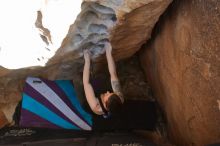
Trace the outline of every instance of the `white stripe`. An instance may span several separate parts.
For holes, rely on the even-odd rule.
[[[85,130],[91,130],[91,127],[77,116],[60,98],[53,90],[44,83],[41,79],[37,78],[28,77],[26,81],[30,86],[31,86],[37,91],[41,94],[51,103],[58,109],[68,118],[77,125],[81,128]],[[32,82],[37,80],[37,81],[41,81],[41,83],[34,83]]]

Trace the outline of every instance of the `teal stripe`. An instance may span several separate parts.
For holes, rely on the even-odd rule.
[[[72,105],[76,108],[81,115],[83,117],[84,117],[87,122],[91,125],[92,125],[92,116],[84,110],[83,109],[78,99],[77,100],[77,96],[74,88],[73,87],[73,86],[70,80],[57,80],[55,81],[56,83],[63,91],[69,99],[70,100]]]
[[[79,128],[73,125],[67,121],[63,119],[56,114],[51,111],[46,107],[37,101],[35,100],[31,97],[24,93],[23,94],[22,108],[23,108],[31,112],[48,121],[54,124],[59,126],[60,127],[67,129],[75,129],[80,130]]]

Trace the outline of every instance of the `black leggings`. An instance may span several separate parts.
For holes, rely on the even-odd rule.
[[[101,116],[95,115],[93,115],[93,130],[103,131],[122,130],[154,130],[156,125],[157,120],[156,107],[155,102],[151,102],[142,100],[125,100],[122,110],[118,115],[113,116],[109,119],[105,119]]]

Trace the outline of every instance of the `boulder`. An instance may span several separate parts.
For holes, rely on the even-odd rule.
[[[217,0],[207,1],[193,0],[194,1],[185,0],[187,1],[177,0],[168,9],[160,20],[154,31],[152,38],[144,47],[140,54],[140,59],[147,78],[151,85],[154,95],[158,100],[164,111],[167,119],[169,138],[178,145],[186,146],[187,145],[199,145],[197,146],[212,144],[220,141],[220,110],[219,106],[220,96],[220,59],[220,41],[219,37],[220,33],[220,2]]]
[[[7,119],[2,111],[0,111],[0,128],[1,128],[7,125],[8,123]]]

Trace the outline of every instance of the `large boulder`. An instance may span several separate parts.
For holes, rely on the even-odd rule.
[[[1,111],[0,112],[0,128],[2,128],[8,124],[8,122],[7,118],[6,118],[4,113]]]
[[[176,0],[163,16],[155,29],[154,34],[150,42],[148,42],[140,53],[141,62],[146,74],[146,76],[150,82],[156,97],[165,112],[167,120],[169,137],[175,144],[184,146],[195,145],[202,146],[220,141],[220,110],[219,106],[220,96],[220,59],[220,37],[219,39],[220,31],[220,1],[216,0],[208,1],[192,0]]]

